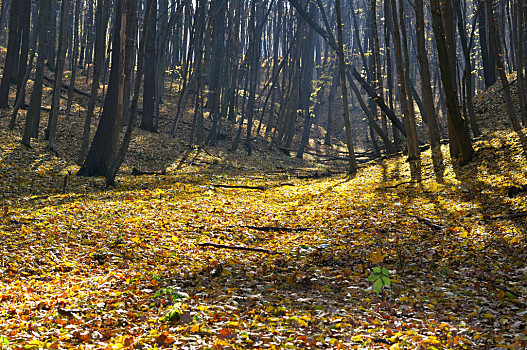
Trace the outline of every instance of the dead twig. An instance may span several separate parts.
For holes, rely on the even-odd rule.
[[[268,189],[268,187],[262,186],[258,186],[240,185],[226,185],[218,184],[216,185],[211,185],[211,187],[218,188],[235,188],[250,189],[264,191]]]
[[[425,218],[420,217],[415,215],[409,215],[412,217],[416,218],[418,222],[425,224],[435,230],[443,230],[445,227],[441,225],[435,223]]]
[[[487,218],[491,220],[508,219],[512,219],[516,218],[527,217],[527,211],[521,211],[523,212],[519,212],[508,214],[501,215],[489,217]]]
[[[207,242],[205,243],[200,243],[196,244],[197,246],[204,247],[211,247],[223,249],[241,250],[246,251],[260,252],[270,254],[283,254],[283,253],[266,249],[260,248],[256,248],[241,246],[234,246]]]
[[[283,227],[263,226],[258,226],[244,225],[246,226],[241,226],[241,227],[262,231],[267,231],[265,232],[272,231],[276,231],[281,232],[279,231],[286,232],[304,232],[310,230],[310,228],[295,228]]]

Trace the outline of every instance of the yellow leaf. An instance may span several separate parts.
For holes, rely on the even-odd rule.
[[[141,241],[142,240],[138,237],[135,237],[131,238],[131,240],[132,242],[137,243]]]
[[[377,264],[382,263],[386,255],[383,255],[381,251],[377,248],[375,251],[371,251],[370,254],[370,260],[373,264]]]

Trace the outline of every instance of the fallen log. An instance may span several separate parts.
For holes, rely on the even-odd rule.
[[[200,243],[196,244],[197,246],[204,247],[211,247],[223,249],[241,250],[246,251],[260,252],[270,254],[283,254],[283,253],[266,249],[260,248],[256,248],[241,246],[234,246],[207,242],[205,243]]]
[[[246,226],[241,226],[241,227],[262,231],[274,231],[295,232],[302,232],[310,230],[310,228],[294,228],[284,227],[264,226],[258,226],[244,225]]]
[[[268,189],[268,187],[262,186],[258,186],[240,185],[226,185],[218,184],[216,185],[211,185],[211,187],[218,188],[233,188],[250,189],[264,191]]]
[[[520,186],[513,186],[509,187],[507,194],[509,198],[512,198],[522,192],[527,192],[527,185],[522,185]]]
[[[418,222],[425,224],[435,230],[443,230],[444,228],[444,226],[434,223],[431,221],[425,218],[420,217],[415,215],[409,215],[412,217],[416,218]]]
[[[133,176],[153,175],[166,175],[166,170],[158,171],[142,171],[134,167],[131,174]]]
[[[521,211],[523,212],[519,212],[508,214],[501,215],[489,217],[487,218],[491,220],[508,219],[512,219],[516,218],[527,217],[527,211]]]
[[[90,93],[79,89],[74,87],[73,90],[75,92],[84,96],[89,97],[90,97]],[[53,84],[54,84],[55,80],[49,77],[45,76],[43,78],[49,82]],[[62,88],[66,90],[69,89],[70,86],[67,84],[63,83],[62,86]]]

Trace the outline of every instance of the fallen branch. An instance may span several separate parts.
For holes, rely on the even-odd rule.
[[[405,181],[407,182],[402,182],[395,185],[380,187],[381,189],[385,189],[396,188],[402,185],[409,184],[414,184],[419,182],[421,181]]]
[[[153,175],[166,175],[166,170],[158,171],[142,171],[134,167],[131,174],[133,176]]]
[[[527,217],[527,211],[521,211],[523,212],[518,212],[509,214],[501,215],[490,217],[487,218],[491,220],[508,219],[519,218],[523,217]]]
[[[412,215],[409,216],[416,218],[418,222],[422,223],[427,225],[433,229],[438,230],[443,230],[444,228],[444,226],[434,223],[431,221],[425,218],[422,218],[418,216]]]
[[[231,246],[229,245],[219,244],[207,242],[208,243],[200,243],[196,244],[197,246],[206,247],[211,247],[225,249],[240,250],[247,251],[260,252],[270,254],[283,254],[283,253],[266,249],[260,248],[255,248],[240,246]]]
[[[211,185],[212,187],[219,188],[234,188],[251,189],[264,191],[268,189],[268,187],[262,186],[257,186],[239,185],[225,185],[219,184],[217,185]]]
[[[295,232],[302,232],[310,230],[310,228],[295,228],[283,227],[263,226],[258,226],[244,225],[246,226],[241,226],[241,227],[262,231],[267,231],[265,232],[272,231]]]
[[[402,185],[409,184],[414,184],[419,183],[426,180],[431,178],[431,176],[425,178],[423,178],[419,180],[415,180],[403,182],[394,185],[388,186],[380,187],[377,189],[385,189],[396,188]]]
[[[527,185],[522,185],[520,186],[513,186],[509,187],[507,194],[509,198],[512,198],[521,192],[527,192]]]
[[[79,89],[74,87],[73,90],[74,91],[84,96],[89,97],[90,97],[90,93]],[[52,83],[54,83],[54,79],[50,78],[51,77],[44,76],[43,78],[49,82]],[[62,83],[62,88],[67,90],[70,86],[67,84]]]

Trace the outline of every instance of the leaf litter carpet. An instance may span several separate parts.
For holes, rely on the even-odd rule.
[[[195,349],[355,349],[523,349],[527,347],[527,287],[526,216],[526,192],[508,197],[509,187],[526,184],[527,169],[525,147],[514,133],[495,130],[476,143],[475,162],[461,168],[450,162],[444,147],[445,165],[440,177],[433,172],[429,153],[423,153],[423,182],[409,182],[409,166],[399,157],[364,165],[352,180],[343,175],[308,179],[286,171],[270,171],[283,161],[258,155],[249,160],[216,157],[203,153],[181,167],[169,167],[166,175],[130,176],[129,167],[119,176],[117,189],[104,189],[104,180],[66,176],[78,168],[46,151],[43,142],[29,150],[19,145],[19,137],[1,128],[0,175],[1,179],[0,260],[0,348],[11,349],[137,349],[160,348]],[[377,295],[368,277],[376,266],[388,269],[391,285]],[[254,248],[258,251],[212,247],[202,243]]]

